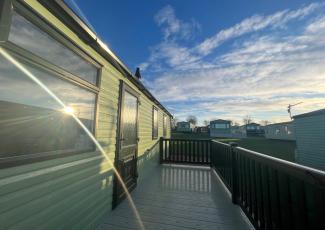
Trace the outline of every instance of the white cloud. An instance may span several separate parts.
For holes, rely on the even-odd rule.
[[[164,33],[164,38],[165,40],[174,39],[187,39],[191,38],[196,31],[200,28],[200,25],[193,19],[189,22],[184,22],[179,19],[176,17],[174,9],[169,5],[167,5],[158,12],[155,16],[155,20],[160,27],[162,27],[163,35]]]
[[[189,22],[185,22],[177,18],[175,14],[175,10],[169,5],[167,6],[163,8],[156,14],[154,18],[158,26],[162,28],[163,37],[162,41],[158,44],[150,48],[151,54],[148,60],[144,62],[139,65],[142,70],[146,70],[150,67],[150,71],[159,71],[162,69],[161,65],[166,65],[175,68],[192,63],[199,59],[200,57],[193,55],[187,47],[183,46],[178,43],[180,41],[184,41],[189,40],[194,37],[196,33],[200,30],[200,24],[193,19]]]
[[[324,34],[325,32],[325,16],[321,16],[323,17],[318,18],[309,25],[308,25],[306,29],[308,31],[306,32],[314,33],[318,33],[322,31]]]
[[[255,32],[264,29],[268,27],[281,27],[290,21],[294,19],[300,19],[310,14],[316,10],[324,5],[323,3],[313,3],[309,5],[300,9],[291,11],[287,10],[282,11],[266,16],[259,15],[255,15],[249,18],[245,19],[239,23],[229,28],[222,30],[214,35],[214,36],[207,39],[197,46],[196,48],[199,53],[206,55],[210,53],[221,44],[227,40],[235,38],[243,35],[249,33]]]
[[[163,102],[169,106],[176,116],[183,119],[188,115],[193,114],[199,116],[201,120],[218,117],[240,121],[243,116],[249,114],[257,120],[283,121],[289,119],[285,108],[288,104],[302,101],[304,103],[294,109],[296,113],[306,112],[324,107],[325,101],[325,41],[324,37],[325,23],[323,4],[311,4],[295,10],[284,10],[268,16],[253,16],[225,30],[219,32],[214,36],[197,45],[189,46],[180,45],[177,41],[164,41],[152,49],[152,53],[147,62],[150,69],[154,66],[159,66],[154,80],[145,82]],[[206,55],[225,41],[234,38],[246,34],[241,40],[231,43],[230,50],[214,56],[211,54],[208,60]],[[287,22],[298,22],[293,26]],[[267,27],[273,30],[262,30]]]
[[[267,16],[261,15],[255,15],[245,19],[233,26],[218,32],[213,36],[191,47],[183,45],[186,43],[180,41],[180,39],[188,39],[189,37],[193,37],[199,26],[195,21],[190,22],[190,23],[182,21],[176,17],[175,10],[169,5],[160,10],[155,17],[157,24],[162,28],[163,34],[163,38],[162,42],[151,48],[151,54],[148,60],[140,64],[143,70],[149,70],[153,72],[161,71],[164,68],[168,68],[182,70],[182,71],[206,68],[212,68],[211,63],[203,61],[204,58],[223,43],[241,36],[254,33],[258,31],[262,31],[267,28],[277,29],[279,28],[283,29],[288,23],[294,20],[300,20],[324,7],[325,3],[313,3],[295,10],[283,10]],[[321,25],[313,25],[317,27]]]

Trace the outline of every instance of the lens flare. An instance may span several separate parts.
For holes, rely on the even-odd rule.
[[[88,129],[73,112],[72,108],[65,105],[63,101],[59,98],[44,84],[32,73],[22,64],[11,55],[7,51],[0,47],[0,53],[9,61],[14,65],[23,73],[33,81],[39,86],[47,93],[62,107],[63,111],[72,111],[69,113],[85,132],[93,142],[104,158],[108,161],[112,168],[118,180],[121,185],[132,208],[141,229],[145,230],[144,226],[139,213],[131,196],[119,173],[116,169],[113,163],[103,148],[99,143],[94,136]]]
[[[68,107],[68,106],[64,108],[63,111],[64,113],[69,114],[73,114],[74,113],[74,109],[72,107]]]

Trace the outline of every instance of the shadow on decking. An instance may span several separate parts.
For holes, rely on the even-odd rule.
[[[231,199],[224,187],[210,168],[206,167],[189,166],[161,165],[155,170],[150,177],[140,183],[137,188],[132,194],[135,203],[146,229],[152,229],[156,230],[165,229],[181,230],[188,229],[208,230],[215,229],[251,229],[249,222],[241,211],[239,207],[232,204]],[[127,201],[124,202],[109,214],[99,229],[108,229],[112,230],[129,229],[140,229],[135,217]]]

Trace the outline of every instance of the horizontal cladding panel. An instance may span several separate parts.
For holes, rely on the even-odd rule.
[[[98,223],[103,220],[103,217],[107,215],[111,210],[111,202],[112,204],[111,196],[107,195],[105,199],[102,200],[102,202],[94,203],[93,208],[89,209],[91,210],[85,209],[83,211],[83,215],[79,215],[79,221],[75,222],[73,227],[71,227],[71,230],[90,229],[95,229],[98,227]]]
[[[79,170],[75,170],[64,177],[58,177],[54,176],[53,180],[47,180],[44,177],[44,182],[33,186],[28,187],[24,187],[19,190],[7,194],[0,197],[0,203],[2,204],[0,207],[0,213],[3,213],[13,209],[14,208],[40,198],[63,188],[67,188],[72,187],[86,183],[90,180],[98,179],[97,177],[105,178],[109,172],[112,168],[109,163],[104,164],[99,167],[96,161],[95,164],[87,166],[80,167]]]
[[[47,172],[51,172],[51,170],[57,170],[57,168],[61,169],[62,168],[71,167],[75,165],[81,165],[81,164],[93,161],[100,157],[99,152],[85,152],[87,153],[82,153],[67,157],[64,157],[46,161],[43,161],[11,168],[1,169],[0,178],[0,187],[5,185],[13,180],[17,180],[17,178],[23,178],[25,179],[29,177],[26,175],[33,175],[42,170]],[[0,188],[0,196],[3,190]]]
[[[63,178],[74,172],[78,172],[87,167],[93,167],[101,165],[103,158],[100,153],[96,156],[91,158],[87,158],[67,163],[63,163],[59,165],[54,165],[51,167],[46,168],[37,170],[27,173],[6,178],[0,180],[0,184],[3,184],[0,191],[2,196],[6,194],[11,193],[35,186],[37,186],[50,180],[54,180],[57,178]]]
[[[116,125],[117,119],[118,118],[109,118],[112,120],[99,120],[100,124],[101,124],[97,129],[97,131],[102,130],[102,131],[106,130],[104,131],[111,133],[114,131],[115,131],[114,134],[115,132],[114,136],[116,133],[116,129],[117,123]]]
[[[93,204],[97,200],[101,203],[105,198],[107,194],[112,194],[112,192],[108,192],[104,189],[102,189],[102,181],[96,181],[96,183],[86,186],[80,187],[80,189],[70,193],[67,199],[63,199],[52,202],[50,199],[46,204],[46,201],[41,202],[37,202],[37,200],[28,207],[23,207],[20,209],[24,210],[19,218],[25,217],[22,221],[17,221],[17,217],[13,216],[12,219],[16,220],[13,224],[14,227],[20,229],[35,229],[44,224],[44,229],[48,229],[54,227],[62,225],[62,223],[69,223],[76,214],[76,210],[82,210],[89,209],[89,205]],[[56,221],[55,225],[51,225],[51,221]],[[71,217],[63,222],[62,222],[67,216]],[[35,212],[36,210],[41,212],[37,213]],[[28,216],[26,219],[26,214]]]
[[[44,192],[43,196],[33,197],[36,198],[26,202],[22,199],[18,199],[15,204],[11,205],[19,205],[20,209],[12,209],[8,211],[1,213],[1,218],[9,218],[14,221],[17,221],[18,216],[22,219],[24,219],[27,217],[24,215],[33,215],[35,211],[36,214],[39,208],[43,206],[45,207],[49,204],[54,204],[66,200],[62,197],[67,197],[67,199],[73,195],[78,191],[80,191],[96,183],[101,182],[109,176],[113,176],[113,172],[111,169],[110,172],[103,173],[99,174],[94,172],[84,172],[84,178],[80,177],[78,182],[71,180],[71,183],[62,187],[56,188],[52,190],[48,189]],[[33,191],[27,190],[30,191],[29,195],[33,196],[32,193]],[[25,210],[31,210],[27,214]],[[17,218],[10,218],[15,216],[17,214]],[[22,195],[25,195],[22,190]],[[85,173],[92,173],[89,175]],[[37,206],[37,209],[33,210]],[[108,179],[111,181],[113,179]],[[42,188],[46,190],[47,189],[46,188]],[[21,201],[23,203],[18,203]]]
[[[73,209],[73,213],[80,209],[72,207],[76,205],[86,198],[89,194],[96,193],[98,194],[94,196],[98,199],[103,191],[103,180],[110,182],[105,185],[109,191],[113,187],[110,186],[112,179],[112,170],[108,170],[105,174],[104,172],[98,173],[102,170],[97,165],[88,171],[81,172],[80,178],[71,178],[63,176],[68,172],[60,176],[65,179],[57,184],[56,188],[51,190],[48,188],[43,187],[44,190],[40,189],[41,185],[33,191],[26,186],[30,193],[24,189],[20,190],[21,195],[20,199],[17,199],[13,205],[20,205],[15,208],[0,214],[0,222],[5,229],[10,226],[14,226],[23,221],[23,226],[26,228],[28,222],[36,226],[41,223],[39,221],[44,223],[44,219],[50,219],[63,212],[68,207]],[[32,196],[36,193],[37,195],[26,203],[25,198],[28,196]],[[58,175],[53,175],[48,179],[52,179],[58,177]],[[18,191],[14,196],[19,197]],[[47,217],[41,217],[47,213]],[[88,201],[90,205],[93,201]],[[82,171],[82,167],[78,170]],[[44,193],[42,196],[42,190]],[[90,171],[94,170],[94,172]]]

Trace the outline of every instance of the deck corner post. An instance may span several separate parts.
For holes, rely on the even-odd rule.
[[[232,192],[232,200],[233,204],[237,204],[238,190],[238,182],[237,178],[238,174],[237,165],[236,152],[236,148],[238,145],[238,144],[234,142],[230,142],[229,144],[231,148],[231,157],[232,179],[232,189],[231,194]]]
[[[163,162],[163,144],[164,138],[162,137],[160,137],[159,142],[159,150],[160,160],[160,164],[164,163]]]

